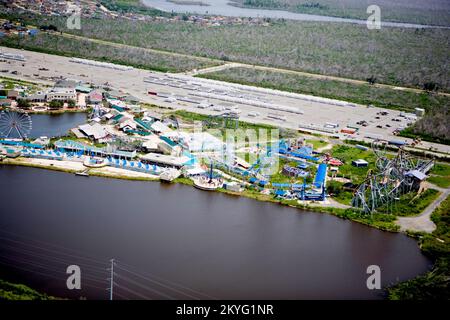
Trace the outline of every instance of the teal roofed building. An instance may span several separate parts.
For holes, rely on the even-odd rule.
[[[89,87],[79,85],[75,87],[75,89],[77,92],[86,93],[90,93],[93,89]]]

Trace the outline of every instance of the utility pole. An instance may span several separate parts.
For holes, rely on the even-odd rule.
[[[111,259],[110,262],[111,262],[110,275],[110,289],[109,287],[110,295],[110,300],[113,300],[113,295],[114,277],[114,259]]]

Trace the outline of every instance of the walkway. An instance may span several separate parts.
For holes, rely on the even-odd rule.
[[[431,203],[420,215],[412,217],[399,217],[395,223],[400,226],[400,230],[403,231],[410,230],[408,231],[424,232],[429,233],[433,232],[436,228],[436,226],[432,220],[431,222],[431,215],[434,211],[450,194],[450,188],[444,189],[431,184],[429,184],[432,188],[437,190],[441,193],[438,198]]]

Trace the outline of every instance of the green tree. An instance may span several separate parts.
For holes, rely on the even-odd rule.
[[[55,100],[53,100],[49,102],[49,108],[52,109],[59,109],[63,107],[63,102],[61,101]]]
[[[76,107],[76,101],[72,99],[71,99],[69,100],[68,101],[68,107],[72,108]]]
[[[30,102],[28,100],[24,99],[18,99],[17,102],[17,106],[22,109],[29,109],[31,106]]]

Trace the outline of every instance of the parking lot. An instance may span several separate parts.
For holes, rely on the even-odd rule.
[[[397,137],[392,133],[397,129],[403,128],[409,123],[414,123],[413,115],[401,115],[401,111],[389,110],[322,98],[268,89],[247,86],[194,77],[183,74],[168,74],[133,68],[129,70],[122,70],[71,62],[71,58],[7,48],[2,48],[2,52],[21,53],[27,61],[7,60],[0,62],[1,76],[33,81],[38,81],[50,84],[59,77],[81,80],[98,85],[108,85],[128,93],[145,102],[206,114],[237,113],[242,120],[254,123],[264,123],[294,129],[306,129],[329,135],[336,135],[343,139],[351,137],[368,140],[375,138],[409,140]],[[450,152],[449,146],[423,142],[421,148],[432,146],[443,152]],[[357,129],[354,134],[342,133],[341,129]]]

